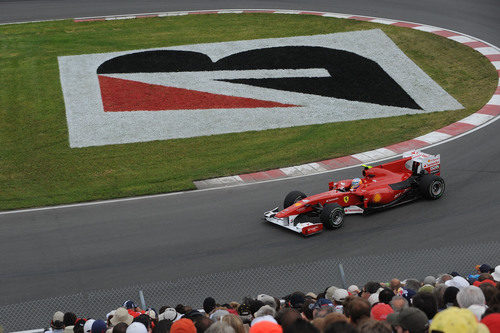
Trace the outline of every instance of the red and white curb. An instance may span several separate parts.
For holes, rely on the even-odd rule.
[[[497,82],[497,88],[489,102],[478,111],[459,121],[432,132],[416,138],[374,150],[333,159],[253,173],[195,181],[196,188],[201,189],[228,186],[291,177],[311,175],[397,156],[405,151],[426,147],[462,134],[472,130],[490,121],[500,115],[500,84]],[[349,19],[410,28],[438,35],[468,46],[479,52],[488,58],[500,77],[500,49],[493,45],[468,35],[437,27],[402,21],[388,19],[327,12],[286,10],[258,9],[227,9],[223,10],[209,10],[153,13],[126,15],[94,17],[74,18],[75,22],[101,21],[146,18],[206,14],[227,14],[258,13],[314,15],[328,17]]]

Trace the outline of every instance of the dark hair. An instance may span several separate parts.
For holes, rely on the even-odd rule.
[[[285,328],[290,325],[296,320],[301,318],[301,317],[300,313],[296,310],[292,308],[282,308],[276,315],[276,321],[277,321],[279,325],[281,325],[283,329],[287,329]]]
[[[196,319],[196,320],[194,323],[197,330],[197,333],[201,333],[206,331],[213,323],[213,321],[209,318],[205,316],[204,316]]]
[[[186,312],[185,306],[181,304],[178,304],[175,308],[176,311],[180,314],[185,314]]]
[[[383,321],[367,320],[359,326],[359,332],[362,333],[392,333],[392,328],[387,322]]]
[[[379,302],[387,304],[389,304],[392,299],[395,295],[392,289],[386,288],[384,288],[379,294]]]
[[[167,308],[171,308],[169,307],[171,306],[165,305],[161,307],[160,306],[158,314],[160,314],[164,312]]]
[[[84,327],[86,320],[87,319],[81,318],[79,319],[77,319],[74,325],[73,330],[74,333],[83,333],[84,331]]]
[[[458,303],[457,302],[456,297],[459,291],[459,289],[455,287],[451,286],[450,286],[446,288],[446,289],[443,296],[443,300],[446,306],[448,303],[452,303],[454,306],[458,307]]]
[[[359,333],[358,329],[356,327],[349,323],[344,321],[340,321],[330,324],[325,328],[324,333],[340,333],[338,332],[347,333]]]
[[[170,329],[173,323],[173,321],[169,320],[162,320],[161,322],[160,320],[153,330],[153,333],[169,333],[170,331]]]
[[[371,307],[369,302],[363,298],[353,298],[348,300],[348,302],[344,306],[344,311],[346,316],[350,318],[352,323],[357,324],[362,318],[370,318],[370,311]]]
[[[283,332],[286,333],[319,333],[320,331],[314,326],[309,322],[303,319],[297,319],[290,325],[285,328]]]
[[[113,333],[126,333],[128,326],[126,323],[122,322],[120,322],[113,327],[112,332]]]
[[[426,315],[429,320],[431,320],[436,314],[438,309],[437,306],[437,301],[435,297],[432,293],[424,292],[420,292],[422,293],[418,293],[413,297],[412,302],[413,306],[423,311]]]
[[[313,311],[312,304],[313,306],[316,302],[312,299],[306,299],[306,300],[302,307],[301,312],[305,315],[308,320],[312,320],[313,318]]]
[[[66,312],[63,317],[63,322],[65,326],[73,326],[75,323],[77,319],[77,317],[75,313],[70,312]]]
[[[377,291],[380,287],[380,283],[372,281],[368,282],[367,282],[364,287],[364,291],[368,292],[372,294],[377,292]]]
[[[204,301],[203,302],[203,308],[206,314],[208,314],[213,310],[214,310],[216,306],[216,302],[214,298],[210,297],[206,297]]]
[[[139,322],[143,324],[148,330],[151,328],[151,319],[148,315],[144,314],[142,314],[133,319],[133,322]]]

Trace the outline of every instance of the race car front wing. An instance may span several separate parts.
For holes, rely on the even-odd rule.
[[[302,222],[298,223],[294,223],[295,218],[299,215],[295,215],[283,218],[276,218],[275,215],[279,212],[278,207],[274,208],[274,209],[264,213],[264,219],[272,223],[288,229],[301,234],[307,236],[321,232],[323,229],[323,224],[321,223]]]

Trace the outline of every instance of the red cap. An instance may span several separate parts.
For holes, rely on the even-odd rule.
[[[371,310],[371,318],[376,319],[374,320],[381,321],[386,320],[388,315],[394,312],[393,308],[387,304],[383,303],[377,303]]]
[[[196,333],[197,331],[195,326],[192,320],[184,318],[182,318],[173,323],[170,330],[171,333]]]
[[[251,326],[249,333],[283,333],[281,326],[275,323],[268,321],[261,321]]]
[[[500,313],[493,313],[484,317],[481,321],[481,323],[482,323],[488,327],[490,331],[490,333],[500,333]]]

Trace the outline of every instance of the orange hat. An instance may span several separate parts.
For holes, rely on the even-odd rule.
[[[283,333],[282,327],[279,325],[275,323],[268,321],[261,321],[251,326],[249,333]]]
[[[197,331],[195,326],[192,320],[184,318],[181,318],[173,323],[170,330],[171,333],[196,333]]]

